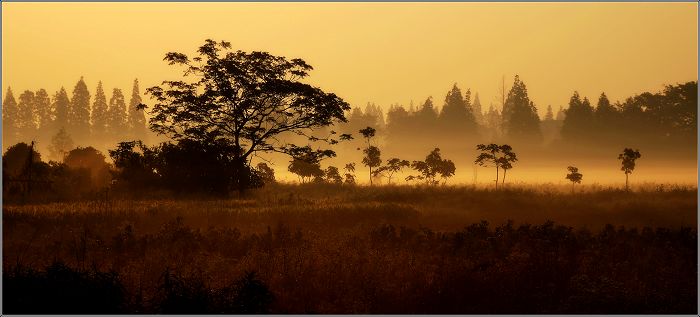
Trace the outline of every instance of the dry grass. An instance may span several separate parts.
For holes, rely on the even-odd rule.
[[[693,187],[661,187],[650,185],[630,193],[616,189],[596,188],[571,195],[569,187],[545,186],[512,186],[503,191],[470,187],[349,187],[312,184],[302,186],[281,184],[258,190],[241,199],[181,199],[91,201],[3,207],[3,266],[6,272],[17,266],[41,269],[58,260],[78,270],[116,271],[127,292],[126,311],[156,312],[164,270],[213,289],[222,289],[254,270],[275,295],[272,312],[311,313],[407,313],[648,312],[687,312],[696,309],[697,239],[697,189]],[[484,219],[492,225],[478,225]],[[528,223],[540,226],[519,226]]]

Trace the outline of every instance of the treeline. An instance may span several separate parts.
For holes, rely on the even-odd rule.
[[[525,83],[516,75],[512,86],[505,97],[500,111],[492,104],[485,111],[477,93],[472,100],[471,89],[463,93],[455,84],[445,97],[439,111],[431,96],[416,108],[412,103],[408,108],[397,104],[391,105],[385,117],[380,108],[374,104],[368,104],[364,111],[357,106],[348,115],[348,123],[340,125],[340,131],[349,133],[368,126],[377,128],[378,134],[384,136],[387,146],[408,149],[415,145],[448,147],[444,143],[504,142],[559,146],[602,145],[619,146],[632,143],[639,146],[649,147],[672,144],[695,144],[697,140],[697,81],[667,86],[660,92],[646,92],[627,98],[622,102],[612,103],[603,92],[595,104],[575,91],[565,108],[560,106],[556,115],[551,105],[547,106],[546,115],[542,119],[538,114],[538,106],[530,99]]]
[[[26,90],[16,99],[10,86],[8,88],[3,103],[3,144],[6,146],[21,142],[35,141],[42,146],[46,144],[52,158],[61,160],[66,152],[73,148],[73,144],[100,146],[107,144],[112,145],[124,139],[145,139],[147,134],[147,125],[144,111],[135,107],[142,102],[140,93],[138,80],[134,80],[131,96],[128,103],[121,89],[114,88],[108,100],[102,82],[98,82],[94,96],[89,90],[82,77],[75,85],[71,97],[64,87],[50,97],[45,88],[36,91]]]

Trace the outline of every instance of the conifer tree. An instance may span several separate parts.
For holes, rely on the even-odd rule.
[[[69,117],[70,101],[67,92],[63,86],[54,96],[52,107],[52,116],[54,119],[54,130],[58,130],[62,128],[67,128],[69,123]]]
[[[74,88],[69,111],[69,133],[79,139],[78,143],[89,140],[90,134],[90,94],[82,76]]]
[[[551,105],[548,105],[546,115],[544,120],[549,121],[555,120],[554,119],[554,117],[552,107]]]
[[[113,140],[119,140],[128,134],[127,128],[126,111],[126,105],[124,97],[121,90],[117,88],[114,88],[112,97],[109,102],[108,115],[108,133]]]
[[[602,93],[599,98],[595,111],[594,115],[598,132],[607,132],[615,129],[615,124],[619,119],[619,112],[615,108],[610,102],[605,93]]]
[[[587,98],[581,99],[577,91],[570,97],[569,107],[566,111],[566,115],[561,130],[562,138],[569,140],[580,140],[589,135],[590,130],[594,128],[593,123],[594,115],[594,111]]]
[[[447,94],[445,98],[445,102],[441,110],[439,117],[440,124],[444,131],[450,134],[463,137],[467,134],[475,131],[476,127],[469,103],[471,98],[470,91],[467,91],[466,100],[462,97],[461,91],[455,83],[452,88]]]
[[[95,99],[93,103],[91,117],[92,126],[93,130],[93,135],[98,141],[103,141],[106,136],[108,123],[108,106],[102,83],[100,80],[98,84],[95,95]]]
[[[39,89],[35,95],[35,115],[37,119],[38,128],[42,130],[42,132],[48,132],[52,127],[51,101],[49,95],[45,89]]]
[[[566,111],[564,110],[562,106],[559,106],[559,109],[556,116],[556,120],[559,121],[563,121],[565,119],[566,115]]]
[[[10,87],[8,87],[7,92],[2,105],[2,121],[3,143],[6,147],[16,143],[18,135],[18,121],[17,123],[19,109],[17,103],[15,99],[12,91]]]
[[[541,138],[540,123],[536,107],[529,99],[526,86],[520,79],[516,74],[513,85],[507,96],[502,113],[503,128],[506,135],[512,139],[521,139],[536,140]]]
[[[472,113],[474,117],[475,121],[478,125],[484,125],[485,123],[484,116],[478,93],[476,93],[475,96],[473,104],[471,106]]]
[[[131,98],[129,102],[128,111],[128,123],[130,132],[132,137],[136,139],[144,140],[146,133],[146,120],[144,110],[138,108],[138,105],[142,103],[142,100],[140,95],[138,79],[135,79],[133,85]]]
[[[28,142],[35,140],[35,133],[37,129],[34,115],[35,113],[35,96],[32,91],[26,90],[19,97],[18,111],[17,118],[18,131],[22,140]]]

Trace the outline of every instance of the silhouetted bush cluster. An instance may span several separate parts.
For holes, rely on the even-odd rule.
[[[140,298],[134,298],[134,294],[127,294],[118,274],[114,272],[101,272],[95,269],[87,270],[80,270],[69,267],[61,262],[56,262],[41,271],[19,265],[3,273],[4,288],[3,293],[4,314],[113,314],[136,313],[190,314],[261,314],[268,313],[274,297],[266,285],[257,278],[255,272],[248,272],[240,279],[229,285],[219,289],[213,289],[204,283],[201,277],[182,277],[167,269],[162,274],[158,287],[158,292],[151,301],[145,302]]]
[[[237,149],[230,144],[220,141],[203,142],[184,139],[174,144],[167,142],[154,147],[148,147],[139,141],[125,142],[119,143],[116,149],[109,151],[116,168],[115,176],[117,181],[117,187],[127,191],[138,192],[147,189],[167,189],[177,194],[190,193],[202,193],[218,195],[226,195],[232,190],[242,190],[263,186],[262,179],[256,169],[250,167],[247,162],[237,159]]]
[[[79,147],[67,152],[62,162],[51,161],[47,163],[42,161],[42,156],[31,146],[24,143],[19,143],[10,147],[3,155],[3,198],[5,203],[24,202],[38,202],[92,198],[101,194],[109,184],[111,178],[109,165],[104,155],[92,147]]]

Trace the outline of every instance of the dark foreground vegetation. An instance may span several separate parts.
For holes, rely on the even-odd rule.
[[[221,200],[99,200],[38,205],[3,205],[3,313],[687,313],[697,312],[697,190],[693,188],[648,186],[635,192],[603,188],[571,194],[568,187],[508,188],[499,191],[464,187],[347,187],[312,184],[300,186],[277,185],[253,191],[244,198]]]

